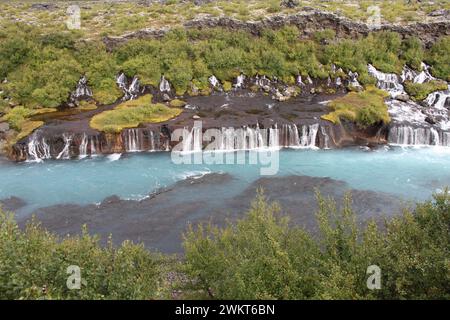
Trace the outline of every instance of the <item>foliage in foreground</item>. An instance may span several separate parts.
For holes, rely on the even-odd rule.
[[[448,191],[444,194],[436,195],[434,201],[419,204],[414,213],[407,211],[401,216],[385,222],[385,230],[381,231],[373,220],[364,229],[357,225],[355,214],[350,207],[350,198],[346,198],[342,209],[338,210],[333,201],[318,197],[319,209],[317,215],[320,232],[318,241],[298,227],[289,227],[287,219],[279,215],[279,207],[275,204],[268,204],[263,196],[259,195],[245,218],[222,229],[209,225],[190,230],[185,236],[186,269],[189,276],[198,279],[197,288],[216,299],[421,299],[450,298],[450,195]],[[381,289],[372,291],[366,288],[367,268],[370,264],[381,267]]]
[[[148,299],[160,297],[161,267],[164,263],[162,258],[150,253],[141,245],[135,245],[129,242],[125,242],[118,248],[113,247],[110,241],[106,247],[99,246],[98,237],[91,237],[85,229],[80,237],[67,237],[62,239],[46,231],[34,221],[28,225],[24,231],[20,230],[12,215],[0,211],[0,299]],[[72,265],[80,266],[82,278],[81,290],[68,290],[66,283],[68,277],[67,268]]]
[[[402,215],[385,222],[381,229],[373,220],[363,227],[357,224],[355,214],[350,207],[351,199],[346,197],[341,210],[337,209],[334,201],[318,196],[317,220],[321,234],[314,237],[298,227],[290,226],[287,218],[282,216],[278,204],[268,202],[260,193],[244,218],[223,228],[218,228],[211,225],[199,225],[197,229],[190,228],[184,239],[185,256],[182,261],[148,252],[143,246],[125,242],[120,247],[113,247],[110,238],[106,246],[101,246],[97,237],[89,236],[85,228],[81,236],[60,238],[46,231],[33,220],[24,230],[19,229],[11,214],[0,212],[0,299],[146,299],[169,298],[173,288],[182,291],[180,298],[253,299],[450,299],[450,191],[435,196],[433,201],[418,204],[414,212],[406,210]],[[81,290],[69,290],[66,285],[68,277],[67,268],[70,264],[81,267],[82,282]],[[367,268],[370,264],[381,267],[381,290],[367,290]],[[169,273],[178,282],[175,286],[168,278]]]
[[[390,119],[387,106],[383,100],[389,95],[384,91],[380,90],[372,86],[368,86],[367,90],[360,92],[351,92],[344,96],[331,101],[328,105],[334,110],[321,118],[338,124],[343,119],[355,122],[362,128],[363,128],[377,124],[381,122],[386,124],[390,122]]]

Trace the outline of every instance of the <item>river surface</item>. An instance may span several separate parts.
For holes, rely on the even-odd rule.
[[[41,163],[22,163],[0,162],[0,200],[13,196],[20,198],[27,203],[22,212],[29,212],[37,208],[69,203],[78,204],[98,203],[108,196],[116,195],[123,199],[142,199],[158,189],[170,186],[189,177],[210,173],[227,173],[233,177],[233,182],[221,191],[221,197],[232,197],[238,194],[250,184],[261,177],[260,172],[261,165],[249,164],[173,164],[169,152],[142,153],[118,155],[63,161],[45,161]],[[279,152],[279,169],[276,176],[292,176],[328,177],[346,182],[350,188],[388,193],[409,200],[424,200],[430,198],[432,193],[450,184],[450,148],[412,148],[388,147],[370,151],[359,149],[333,150],[283,150]],[[212,195],[204,194],[206,198]]]

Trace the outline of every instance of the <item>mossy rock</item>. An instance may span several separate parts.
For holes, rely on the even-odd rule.
[[[187,103],[185,101],[178,99],[174,99],[169,102],[169,105],[172,107],[179,108],[184,107]]]

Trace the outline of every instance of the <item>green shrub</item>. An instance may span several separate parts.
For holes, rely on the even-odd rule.
[[[427,82],[423,83],[419,83],[405,82],[405,88],[406,92],[411,96],[413,100],[417,101],[421,101],[425,99],[429,94],[436,91],[447,90],[448,86],[446,82],[438,80],[434,80]]]
[[[22,106],[17,106],[9,111],[3,118],[3,120],[6,120],[11,128],[16,129],[14,130],[20,131],[22,128],[23,123],[25,122],[27,118],[33,114],[33,111]]]
[[[111,239],[106,247],[101,247],[98,238],[89,236],[85,228],[81,236],[60,238],[46,231],[35,221],[30,222],[24,231],[18,227],[11,214],[0,211],[0,298],[5,299],[153,299],[160,297],[159,285],[162,281],[161,266],[164,262],[160,257],[145,250],[142,245],[135,245],[129,242],[124,242],[120,247],[112,247]],[[80,290],[69,290],[66,284],[69,276],[67,269],[71,265],[80,266],[82,282]]]
[[[364,128],[377,124],[381,122],[386,124],[390,122],[387,105],[385,103],[383,99],[387,97],[387,93],[372,86],[367,86],[365,91],[357,92],[351,92],[344,96],[331,101],[328,105],[334,110],[321,118],[338,124],[342,118],[357,123],[359,127]]]
[[[344,200],[342,209],[338,210],[335,202],[318,195],[318,210],[316,215],[320,233],[316,238],[297,227],[290,227],[285,217],[280,216],[278,204],[268,204],[263,196],[259,195],[245,217],[233,225],[220,229],[211,225],[190,228],[185,237],[184,243],[186,258],[185,268],[188,275],[196,280],[194,290],[202,290],[203,296],[221,299],[449,299],[448,283],[450,236],[450,193],[446,191],[430,201],[418,205],[414,212],[406,210],[403,215],[386,222],[381,231],[375,221],[370,221],[364,228],[359,224],[351,207],[351,199],[348,195]],[[381,268],[381,290],[369,290],[366,285],[367,277],[366,270],[372,264]]]
[[[443,37],[436,42],[429,51],[426,56],[426,61],[432,65],[431,72],[432,70],[433,75],[437,77],[445,80],[450,82],[450,56],[448,53],[450,50],[450,36],[445,36],[447,37]]]

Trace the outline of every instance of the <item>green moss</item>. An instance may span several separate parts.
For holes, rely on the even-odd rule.
[[[229,81],[224,81],[223,83],[223,87],[224,91],[229,92],[227,91],[231,91],[232,87],[232,83]]]
[[[385,92],[369,85],[364,92],[351,92],[344,96],[331,101],[328,105],[333,111],[321,117],[322,119],[327,120],[335,124],[339,123],[342,118],[356,123],[359,127],[364,128],[381,122],[386,123],[390,123],[390,118],[388,113],[387,106],[383,100],[388,96]]]
[[[186,104],[186,102],[182,100],[178,99],[174,99],[169,102],[169,104],[171,107],[180,108],[185,106]]]
[[[430,93],[437,91],[447,90],[448,86],[446,82],[438,80],[431,81],[419,84],[420,83],[405,82],[405,89],[412,99],[416,101],[421,101],[425,99]]]
[[[132,128],[137,127],[142,123],[155,123],[165,121],[174,117],[180,114],[183,110],[176,108],[170,108],[162,104],[151,104],[151,95],[147,95],[135,100],[125,102],[112,110],[106,111],[96,115],[91,119],[90,124],[91,127],[97,130],[112,133],[117,133],[126,128]]]

